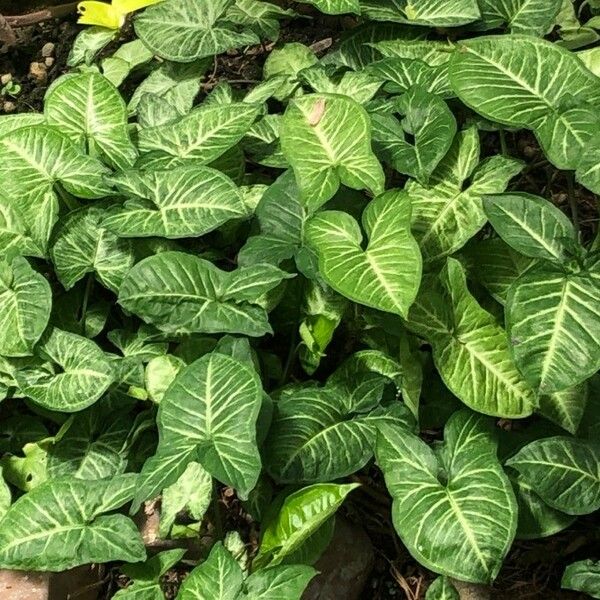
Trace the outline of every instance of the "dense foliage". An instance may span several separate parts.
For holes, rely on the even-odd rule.
[[[380,470],[392,500],[393,527],[416,561],[440,576],[427,592],[430,599],[458,597],[449,578],[486,584],[494,581],[515,539],[550,536],[600,508],[600,245],[589,227],[582,231],[573,181],[600,194],[600,48],[579,50],[596,42],[595,22],[580,24],[570,0],[305,0],[326,15],[353,14],[357,22],[324,56],[297,42],[276,44],[265,60],[263,81],[215,84],[215,55],[251,47],[278,41],[281,20],[298,17],[292,9],[257,0],[163,0],[133,16],[134,41],[118,42],[125,10],[80,33],[70,56],[72,70],[51,84],[42,113],[0,117],[0,429],[2,449],[0,568],[62,570],[85,563],[121,561],[133,584],[116,595],[120,598],[161,598],[159,578],[184,556],[178,549],[150,558],[131,517],[146,501],[162,496],[161,536],[196,536],[210,525],[215,545],[180,587],[179,599],[298,599],[315,572],[312,566],[331,539],[336,511],[357,486],[355,473]],[[546,160],[568,177],[571,203],[568,215],[548,199],[522,191],[529,166],[509,153],[506,138],[522,131],[538,141]],[[214,499],[223,486],[230,487],[261,528],[260,548],[249,557],[240,536],[222,529]],[[590,560],[570,565],[562,585],[600,597],[600,565]],[[585,10],[600,19],[600,1],[588,0]]]

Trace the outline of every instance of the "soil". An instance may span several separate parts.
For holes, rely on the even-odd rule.
[[[547,539],[515,542],[493,587],[492,599],[496,600],[509,599],[571,600],[584,599],[585,595],[560,590],[560,579],[566,565],[580,559],[597,556],[600,545],[600,514],[579,518],[571,528]],[[365,600],[424,599],[425,591],[435,576],[414,561],[395,535],[390,518],[390,501],[378,473],[367,473],[360,476],[363,487],[355,493],[345,509],[346,517],[364,527],[373,542],[376,553],[376,564],[364,595]],[[74,38],[80,30],[73,19],[56,20],[17,30],[18,40],[16,45],[0,55],[0,76],[10,75],[13,82],[21,87],[20,94],[0,96],[0,113],[42,111],[44,93],[51,82],[66,71],[66,61]],[[509,153],[525,161],[526,166],[521,176],[511,187],[549,198],[569,216],[575,211],[585,241],[589,242],[597,232],[599,218],[595,196],[569,179],[569,175],[556,169],[546,161],[534,137],[526,132],[507,133],[505,142]],[[246,88],[261,79],[262,65],[272,44],[220,57],[205,85],[206,92],[220,81],[228,81],[236,87]],[[352,26],[352,21],[336,18],[321,18],[313,20],[301,20],[296,27],[282,27],[281,42],[297,41],[310,45],[317,51],[324,51],[334,42],[341,29]],[[223,490],[222,503],[224,528],[239,530],[251,548],[256,546],[258,528],[241,508],[240,504],[230,491]],[[119,589],[127,586],[128,580],[109,565],[100,598],[108,600]],[[163,582],[167,598],[172,598],[190,568],[180,567],[168,572]],[[484,154],[491,155],[500,152],[500,139],[497,133],[491,132],[485,137]],[[0,14],[23,13],[23,0],[8,0],[0,3]],[[49,43],[54,44],[51,64],[45,67],[45,77],[40,77],[32,63],[47,65],[41,49]],[[62,4],[65,0],[56,0],[54,4]]]

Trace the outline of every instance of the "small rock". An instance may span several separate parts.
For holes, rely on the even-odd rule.
[[[12,75],[11,73],[7,73],[0,76],[0,83],[3,85],[5,85],[12,81]]]
[[[452,579],[452,583],[459,593],[461,600],[491,600],[491,589],[489,586],[464,582]]]
[[[2,106],[4,112],[7,113],[11,113],[15,111],[17,107],[15,103],[10,101],[5,101]]]
[[[311,582],[302,596],[302,600],[358,600],[366,597],[363,591],[374,564],[374,552],[372,544],[369,538],[362,528],[337,515],[335,530],[331,543],[314,566],[319,573]]]
[[[50,67],[54,64],[55,60],[53,57],[47,57],[44,62],[46,66],[46,67]]]
[[[40,62],[31,62],[29,72],[30,77],[38,83],[45,83],[47,79],[47,69],[45,64]]]
[[[41,53],[42,57],[46,58],[52,56],[54,53],[55,48],[55,44],[48,42],[42,47]]]

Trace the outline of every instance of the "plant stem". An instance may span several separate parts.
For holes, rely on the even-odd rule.
[[[216,483],[213,479],[213,496],[212,501],[214,516],[214,524],[217,534],[217,539],[223,539],[224,534],[219,502],[219,491]]]
[[[85,320],[90,297],[94,282],[94,277],[92,273],[89,273],[86,281],[86,285],[84,293],[81,311],[81,314],[79,322],[82,327],[85,328]]]
[[[502,154],[506,156],[508,156],[509,155],[507,143],[506,139],[506,135],[504,129],[499,129],[499,134],[501,149]]]
[[[568,197],[572,220],[576,231],[578,236],[580,235],[580,227],[577,202],[575,195],[574,184],[574,177],[572,172],[568,172],[566,175],[567,179],[567,185]]]

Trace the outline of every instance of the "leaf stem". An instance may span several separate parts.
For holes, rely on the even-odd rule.
[[[501,148],[501,153],[505,156],[509,156],[508,146],[507,144],[505,130],[501,128],[500,130],[499,128],[499,136]]]
[[[213,494],[212,501],[214,516],[214,524],[216,531],[217,535],[217,539],[221,540],[224,536],[223,526],[220,509],[219,500],[219,492],[217,484],[213,478]]]
[[[574,226],[578,236],[580,235],[580,226],[579,219],[577,202],[575,194],[574,183],[574,176],[572,172],[568,172],[566,175],[567,181],[567,187],[568,197],[571,215]]]
[[[89,273],[86,281],[86,285],[84,293],[81,311],[81,314],[79,322],[81,326],[85,329],[85,320],[90,297],[94,282],[94,277],[92,273]]]

